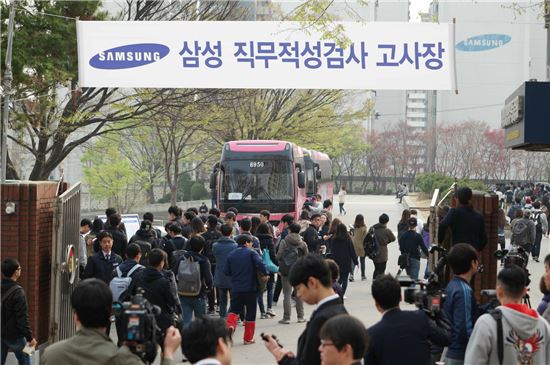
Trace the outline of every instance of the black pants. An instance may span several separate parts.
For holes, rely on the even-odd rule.
[[[542,237],[543,234],[541,229],[540,231],[537,230],[536,232],[535,241],[531,251],[533,259],[534,258],[538,258],[540,253],[540,249]]]
[[[373,280],[374,280],[379,276],[385,273],[386,267],[387,262],[384,262],[380,263],[374,263],[375,269],[373,275]]]
[[[246,308],[245,320],[248,322],[254,322],[256,318],[257,300],[257,292],[243,293],[234,293],[232,292],[230,308],[230,312],[239,315],[244,308]]]
[[[277,274],[277,280],[275,286],[273,297],[273,301],[277,303],[282,290],[282,281],[281,274]]]

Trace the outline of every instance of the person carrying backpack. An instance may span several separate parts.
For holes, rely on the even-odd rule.
[[[205,315],[206,307],[206,296],[208,291],[212,290],[213,280],[210,263],[207,257],[202,254],[205,244],[205,240],[202,236],[198,235],[190,238],[188,245],[191,249],[182,255],[178,263],[173,268],[176,275],[178,292],[183,312],[183,326],[189,324],[192,320],[193,314],[197,317],[201,317]]]
[[[388,252],[387,245],[392,242],[396,241],[396,238],[391,230],[387,228],[387,224],[389,221],[389,216],[385,213],[379,216],[379,222],[370,228],[373,229],[373,235],[367,234],[366,239],[373,236],[375,237],[375,240],[378,247],[378,251],[372,260],[373,260],[375,268],[373,275],[373,281],[380,275],[385,273],[386,266],[388,259]],[[368,247],[365,247],[366,251],[366,254],[369,254]]]
[[[153,228],[152,222],[148,220],[143,220],[141,223],[140,228],[134,235],[130,240],[130,243],[135,243],[140,247],[141,255],[140,264],[146,266],[148,265],[148,256],[152,249],[155,248],[157,240],[155,232]]]
[[[308,249],[307,245],[302,239],[300,235],[301,226],[297,223],[292,223],[289,227],[289,233],[279,244],[276,256],[279,264],[279,273],[282,279],[283,297],[283,305],[284,311],[283,318],[278,322],[282,324],[290,324],[291,312],[291,296],[293,288],[289,280],[289,274],[292,267],[299,258],[308,254]],[[304,315],[303,302],[298,298],[296,298],[296,307],[298,322],[300,323],[305,321]]]
[[[127,248],[127,259],[122,262],[112,273],[112,279],[109,284],[109,286],[113,295],[113,302],[120,302],[129,301],[131,297],[129,290],[133,280],[139,272],[141,272],[145,267],[139,263],[141,258],[141,250],[138,244],[132,243]],[[115,324],[117,332],[117,335],[119,339],[123,338],[124,329],[121,317],[117,315]],[[119,341],[118,345],[120,346],[121,342]]]
[[[512,220],[511,229],[512,234],[511,239],[511,244],[521,247],[529,254],[531,251],[532,246],[535,240],[535,226],[534,222],[529,219],[530,215],[530,212],[526,210],[527,211],[516,211],[516,219]]]

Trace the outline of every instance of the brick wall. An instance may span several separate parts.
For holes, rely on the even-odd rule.
[[[19,282],[25,290],[29,307],[30,321],[34,336],[41,343],[47,341],[48,335],[50,296],[50,275],[54,201],[56,196],[57,182],[18,182],[1,185],[1,233],[0,250],[2,258],[7,257],[15,257],[20,261],[22,268],[22,274]],[[16,202],[16,213],[8,215],[5,211],[6,202]]]

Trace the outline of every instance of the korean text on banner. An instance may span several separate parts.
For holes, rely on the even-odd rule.
[[[191,22],[165,21],[153,22],[77,21],[79,69],[79,82],[81,87],[200,88],[276,88],[323,89],[411,89],[454,90],[455,84],[453,34],[453,24],[378,22],[365,24],[355,23],[342,23],[351,44],[343,49],[333,41],[321,39],[320,34],[305,34],[296,22]]]

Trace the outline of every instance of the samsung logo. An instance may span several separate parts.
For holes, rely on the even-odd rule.
[[[100,52],[91,58],[89,62],[90,66],[99,69],[124,69],[138,67],[159,61],[169,53],[169,48],[166,46],[161,44],[147,43],[137,44],[126,45],[110,49]]]
[[[456,44],[456,48],[461,51],[469,52],[473,52],[484,51],[500,47],[510,42],[511,38],[510,36],[503,34],[485,34],[468,38]]]

